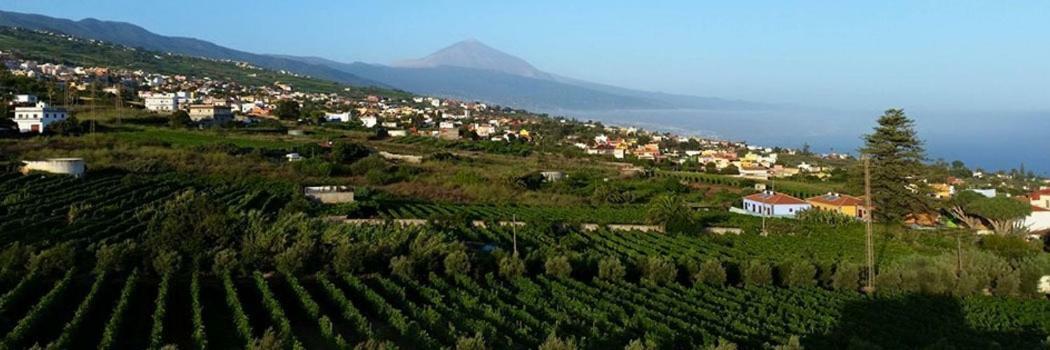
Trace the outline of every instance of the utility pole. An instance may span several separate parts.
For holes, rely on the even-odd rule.
[[[863,155],[865,183],[865,204],[866,208],[865,213],[866,235],[866,283],[863,289],[864,292],[870,294],[875,292],[875,279],[873,242],[872,221],[872,197],[870,181],[870,159],[867,155]]]
[[[963,269],[962,265],[963,263],[962,259],[961,242],[961,237],[962,233],[960,229],[956,234],[957,246],[957,277],[961,276]]]
[[[115,106],[116,111],[117,115],[117,124],[122,125],[121,110],[123,102],[122,94],[123,92],[123,86],[119,81],[114,87],[116,91]]]
[[[516,240],[516,229],[517,225],[516,214],[512,214],[512,220],[511,224],[512,228],[512,238],[513,250],[513,254],[516,258],[518,256],[518,252]]]

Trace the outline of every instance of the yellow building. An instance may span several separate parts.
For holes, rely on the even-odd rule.
[[[934,183],[929,185],[933,195],[937,199],[947,199],[951,198],[955,191],[954,186],[944,183]]]
[[[759,165],[760,158],[758,154],[748,152],[744,157],[740,158],[740,168],[753,168],[761,166]]]
[[[806,200],[814,209],[838,212],[839,213],[850,217],[863,218],[864,214],[864,201],[860,198],[843,194],[833,193],[829,193],[824,195],[807,198]]]

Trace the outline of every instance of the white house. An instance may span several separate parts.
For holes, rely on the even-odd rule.
[[[35,105],[38,101],[37,96],[33,95],[25,94],[20,94],[15,96],[15,98],[12,102],[13,104],[22,105]]]
[[[330,122],[349,122],[352,117],[350,112],[345,112],[343,113],[326,113],[325,119]]]
[[[178,108],[177,97],[173,94],[152,94],[144,97],[144,105],[146,110],[157,112],[170,112],[174,111]]]
[[[44,131],[50,124],[67,119],[68,115],[64,109],[60,108],[49,107],[45,102],[38,102],[34,107],[16,107],[14,120],[18,126],[20,132],[24,133],[29,132],[34,132],[39,133]]]
[[[997,196],[997,191],[994,187],[989,189],[972,189],[970,190],[981,195],[989,198],[993,198]]]
[[[408,135],[407,130],[402,129],[399,129],[395,130],[388,130],[388,136],[393,137],[405,137]]]
[[[804,200],[788,195],[771,191],[764,191],[747,196],[743,198],[743,209],[747,212],[755,215],[779,217],[793,217],[799,212],[810,209],[811,205]]]
[[[368,128],[372,128],[376,126],[378,123],[378,118],[374,116],[364,116],[366,117],[361,117],[360,119],[363,125],[364,126]]]
[[[1025,218],[1025,220],[1023,224],[1028,230],[1033,232],[1046,230],[1050,230],[1050,210],[1039,207],[1033,206],[1031,214]]]

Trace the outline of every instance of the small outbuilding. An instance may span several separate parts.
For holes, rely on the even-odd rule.
[[[21,169],[22,174],[28,174],[35,171],[57,174],[69,175],[78,178],[83,177],[86,170],[86,166],[85,161],[81,158],[53,158],[42,161],[23,161],[24,165]]]
[[[312,186],[304,188],[304,195],[309,198],[313,199],[326,204],[337,204],[354,202],[354,193],[349,186]]]

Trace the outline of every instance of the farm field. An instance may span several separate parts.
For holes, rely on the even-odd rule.
[[[84,179],[8,174],[0,176],[0,240],[8,253],[13,245],[32,245],[43,249],[25,270],[5,267],[0,285],[0,327],[5,348],[158,348],[169,343],[187,349],[248,347],[269,340],[288,348],[335,349],[362,346],[416,349],[453,348],[469,339],[482,339],[488,348],[535,348],[556,337],[586,349],[620,348],[635,340],[659,348],[694,348],[729,341],[745,348],[761,348],[786,343],[795,335],[807,348],[841,348],[852,346],[891,348],[931,347],[949,341],[958,348],[1037,348],[1050,332],[1050,302],[1041,299],[889,293],[866,296],[855,291],[831,288],[812,275],[809,283],[787,287],[782,276],[763,281],[742,276],[746,262],[779,249],[830,260],[854,259],[853,253],[832,254],[854,240],[826,237],[827,248],[802,249],[800,238],[745,235],[737,237],[696,237],[601,231],[592,233],[560,232],[542,228],[402,229],[391,227],[355,227],[321,228],[328,234],[344,234],[379,252],[366,254],[365,261],[349,269],[334,268],[327,262],[295,268],[257,268],[242,261],[236,269],[205,261],[186,261],[174,268],[130,262],[113,268],[98,252],[101,247],[127,239],[138,240],[151,225],[141,208],[162,206],[188,188],[207,193],[225,208],[275,215],[287,200],[286,193],[243,185],[198,182],[172,175],[141,175],[99,171]],[[688,277],[688,261],[720,261],[729,275],[719,284]],[[888,241],[894,255],[924,249],[929,255],[947,251],[936,238],[912,242]],[[65,271],[39,267],[50,253],[66,246],[77,256]],[[654,282],[643,262],[656,257],[681,268],[666,280]],[[521,252],[521,270],[511,275],[502,267],[514,246]],[[568,257],[570,272],[553,272],[549,257]],[[465,253],[466,268],[448,257]],[[605,263],[615,260],[621,267],[609,269]],[[238,255],[247,261],[247,249]]]

